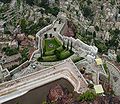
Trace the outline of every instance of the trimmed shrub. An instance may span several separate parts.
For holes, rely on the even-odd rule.
[[[54,55],[54,50],[50,51],[45,52],[45,54],[43,55],[48,56]]]
[[[52,55],[54,56],[48,56],[42,57],[43,59],[43,61],[48,62],[57,61],[56,55]]]
[[[60,47],[56,49],[61,52],[64,50],[62,46],[61,45]]]
[[[79,61],[85,59],[82,57],[76,57],[71,60],[75,63]]]
[[[39,62],[43,61],[43,59],[44,58],[40,57],[36,60]]]
[[[60,55],[60,59],[64,59],[70,57],[68,56],[72,56],[71,55],[70,51],[63,50],[65,51],[62,51]]]

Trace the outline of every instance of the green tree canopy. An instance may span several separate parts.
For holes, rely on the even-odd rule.
[[[89,18],[87,19],[92,19],[92,18],[94,15],[92,9],[88,6],[84,6],[82,9],[82,10],[84,17]]]
[[[120,60],[120,54],[118,55],[117,56],[117,61],[119,64]]]
[[[79,100],[82,101],[93,101],[96,97],[96,96],[95,92],[89,90],[87,91],[81,95],[80,94]]]

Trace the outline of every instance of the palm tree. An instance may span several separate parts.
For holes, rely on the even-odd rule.
[[[70,51],[72,51],[72,40],[71,43]]]
[[[62,46],[64,50],[65,48],[65,41],[63,39],[63,45]]]

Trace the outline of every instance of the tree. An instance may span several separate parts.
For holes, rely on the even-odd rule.
[[[87,4],[89,5],[93,3],[92,2],[91,0],[87,0]]]
[[[63,45],[62,46],[64,50],[65,48],[65,41],[63,41]]]
[[[59,3],[59,0],[55,0],[55,3],[59,5],[60,1]]]
[[[61,18],[59,21],[59,24],[61,24]]]
[[[96,38],[96,32],[94,30],[93,35],[93,39]]]
[[[88,6],[86,6],[82,8],[83,13],[84,17],[85,17],[89,19],[93,19],[92,18],[94,15],[92,9]]]
[[[81,95],[80,94],[79,100],[82,101],[92,101],[96,98],[96,94],[92,91],[89,90],[87,91]]]
[[[115,0],[110,0],[111,5],[115,5]]]
[[[29,50],[28,48],[24,48],[21,53],[22,59],[21,58],[21,63],[22,63],[28,60]]]
[[[56,50],[54,52],[55,56],[56,54],[57,59],[60,59],[60,51]]]
[[[89,85],[88,83],[88,88],[93,89],[94,87],[94,85],[90,83]]]
[[[46,18],[44,19],[48,22],[46,23],[51,23],[51,19],[50,18]]]
[[[50,35],[50,38],[52,38],[52,34],[48,34]]]
[[[69,50],[69,40],[68,38],[67,46],[67,50]]]
[[[17,8],[20,9],[21,1],[22,0],[17,0]]]
[[[2,49],[3,53],[4,51],[7,56],[11,56],[17,54],[18,54],[18,48],[15,48],[5,47]]]
[[[94,40],[94,42],[98,49],[98,52],[103,53],[108,51],[108,47],[103,43],[98,40]]]
[[[46,12],[42,9],[40,9],[42,16],[43,18],[43,14]]]
[[[10,3],[12,1],[10,0],[0,0],[0,2],[6,3]]]
[[[56,28],[54,28],[54,31],[56,31]]]
[[[26,0],[26,3],[32,6],[34,4],[34,0]]]
[[[38,63],[39,62],[43,61],[43,59],[44,58],[40,57],[38,58],[37,59]]]
[[[116,55],[118,56],[116,57],[117,59],[118,64],[120,61],[120,55]]]
[[[41,56],[40,55],[41,59],[43,55],[42,50],[41,48],[40,50]]]
[[[22,18],[19,22],[21,29],[22,32],[25,32],[26,30],[27,24],[27,20],[24,18]]]
[[[72,51],[72,46],[73,48],[72,44],[72,40],[71,42],[70,51]]]
[[[110,46],[114,48],[116,52],[119,45],[119,38],[120,30],[118,29],[114,29],[116,30],[109,30],[109,31],[111,35],[111,40],[109,40],[109,42]]]
[[[48,14],[49,13],[53,15],[53,16],[57,16],[60,10],[58,7],[51,7],[47,6],[43,8],[45,8],[45,13]]]
[[[95,26],[95,30],[98,31],[99,31],[99,27],[97,26]]]
[[[86,67],[85,69],[84,67],[80,69],[81,74],[84,74],[86,69]]]
[[[53,7],[53,9],[51,13],[52,15],[57,16],[60,10],[58,7]]]
[[[48,34],[47,33],[44,35],[46,39],[47,37],[48,39]]]

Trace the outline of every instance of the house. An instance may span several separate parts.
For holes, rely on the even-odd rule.
[[[1,60],[3,60],[2,67],[4,68],[8,68],[8,69],[12,67],[20,64],[20,58],[22,57],[20,53],[15,55],[10,56],[6,56]]]
[[[35,41],[35,37],[31,35],[28,35],[28,38],[33,41],[34,39]]]
[[[21,59],[21,54],[19,52],[18,54],[10,56],[6,56],[4,57],[5,63],[8,63],[19,59],[20,57]]]
[[[23,46],[28,46],[29,45],[29,41],[30,40],[26,39],[22,41],[21,41],[20,45]]]
[[[109,49],[108,52],[108,56],[110,60],[116,60],[117,55],[116,54],[114,50]]]
[[[120,30],[120,22],[116,22],[115,27]]]
[[[24,33],[20,34],[17,34],[17,40],[19,41],[23,41],[26,37]]]

